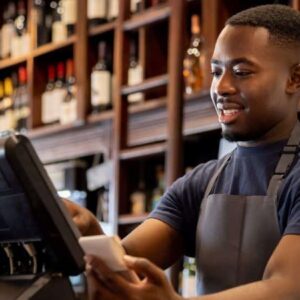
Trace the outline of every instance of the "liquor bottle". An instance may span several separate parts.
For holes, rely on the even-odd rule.
[[[50,7],[52,8],[53,17],[52,30],[52,42],[54,43],[63,41],[67,39],[67,29],[66,25],[62,20],[62,13],[63,11],[62,6],[62,2],[61,0],[57,1],[52,0],[50,3]]]
[[[61,105],[60,116],[60,123],[63,124],[67,124],[76,121],[77,117],[77,104],[76,81],[74,73],[74,63],[72,59],[68,59],[66,63],[66,86],[67,90],[65,96]]]
[[[11,55],[12,49],[12,41],[16,35],[16,30],[14,22],[15,17],[16,13],[16,7],[14,2],[10,0],[7,7],[4,11],[3,17],[4,23],[2,27],[1,42],[1,52],[2,58],[7,58]]]
[[[34,8],[36,19],[36,35],[37,33],[36,40],[36,47],[37,47],[50,42],[51,41],[52,21],[53,23],[52,11],[51,11],[49,6],[47,6],[45,0],[35,0],[34,3]]]
[[[108,5],[107,0],[88,0],[87,5],[87,15],[89,26],[94,26],[105,23],[107,20]],[[108,0],[110,1],[112,0]]]
[[[29,102],[29,97],[27,83],[27,71],[25,67],[21,66],[18,70],[18,87],[16,93],[15,105],[16,107],[15,111],[16,117],[16,126],[17,130],[23,133],[27,131],[28,129],[28,121],[30,113]]]
[[[62,0],[62,10],[63,8],[62,15],[62,20],[65,25],[66,25],[67,29],[67,35],[70,36],[74,34],[75,32],[75,25],[77,21],[77,0]]]
[[[185,85],[185,91],[188,95],[198,91],[202,88],[203,84],[203,64],[202,62],[204,58],[202,52],[203,37],[201,35],[200,20],[198,15],[193,15],[191,19],[191,29],[192,35],[189,48],[187,49],[185,57],[183,63],[183,74]]]
[[[107,223],[109,222],[109,184],[107,184],[98,191],[97,197],[96,216],[99,221]]]
[[[92,113],[97,113],[104,110],[110,109],[112,106],[111,88],[112,80],[112,76],[110,67],[110,63],[108,61],[107,49],[107,45],[105,41],[101,41],[98,45],[98,60],[92,71],[91,78],[91,99]]]
[[[183,297],[194,297],[197,295],[196,290],[196,265],[195,258],[193,257],[189,257],[185,256],[184,259],[182,275],[182,291],[181,293]]]
[[[146,212],[146,200],[145,185],[144,181],[141,180],[138,185],[138,188],[130,195],[131,207],[131,214],[138,215],[140,215]]]
[[[155,174],[157,185],[153,190],[151,200],[151,210],[155,209],[155,208],[159,202],[164,193],[165,189],[165,176],[164,169],[162,165],[158,165],[156,168],[156,174]]]
[[[6,77],[4,81],[4,96],[3,100],[4,112],[4,128],[5,130],[14,129],[16,128],[14,111],[13,94],[13,85],[12,80],[10,77]]]
[[[143,68],[141,64],[140,64],[138,60],[138,56],[137,45],[135,40],[132,40],[130,44],[130,59],[128,73],[128,85],[135,85],[141,83],[143,80]],[[144,94],[139,92],[139,93],[130,94],[127,99],[128,99],[128,103],[132,104],[133,103],[139,103],[143,101],[144,99]]]
[[[54,98],[55,77],[55,68],[53,65],[49,65],[48,68],[48,79],[44,93],[43,93],[41,98],[42,106],[41,118],[43,124],[48,124],[55,123],[57,120],[56,114],[59,107],[60,106],[56,107],[55,106],[58,102],[56,98]]]
[[[139,13],[144,9],[144,0],[131,0],[130,3],[130,11],[132,14]]]
[[[3,81],[0,81],[0,131],[3,131],[5,128],[4,124],[5,120],[4,121],[4,116],[5,110],[4,112],[4,107],[3,103],[4,93]]]
[[[111,0],[109,1],[108,2],[108,12],[107,17],[109,20],[113,20],[117,18],[119,14],[119,0]]]

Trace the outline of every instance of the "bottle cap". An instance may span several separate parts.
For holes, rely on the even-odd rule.
[[[63,62],[59,62],[57,66],[57,78],[61,79],[65,77],[64,74],[65,76],[65,67]]]
[[[55,79],[55,69],[53,65],[49,65],[48,68],[48,80],[50,81],[54,81]]]
[[[19,82],[22,84],[26,84],[27,82],[27,75],[26,68],[24,67],[20,67],[18,70],[18,74]]]

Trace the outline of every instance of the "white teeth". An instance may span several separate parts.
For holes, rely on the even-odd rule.
[[[217,108],[221,110],[222,110],[223,106],[223,104],[221,103],[217,103]]]
[[[234,109],[226,109],[228,110],[223,110],[223,114],[226,115],[231,115],[236,113],[240,110]]]

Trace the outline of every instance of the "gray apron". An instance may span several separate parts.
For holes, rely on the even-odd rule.
[[[271,179],[265,196],[257,195],[250,196],[217,194],[210,194],[218,177],[226,166],[232,154],[227,155],[209,182],[201,206],[196,234],[197,289],[199,295],[217,292],[243,284],[263,279],[262,278],[264,270],[269,259],[281,237],[277,214],[277,195],[282,179],[295,159],[300,139],[300,126],[298,121],[279,159],[274,173]]]

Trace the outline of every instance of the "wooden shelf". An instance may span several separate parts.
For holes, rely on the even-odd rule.
[[[45,44],[45,45],[39,47],[33,50],[33,57],[36,57],[44,55],[54,51],[62,49],[66,47],[71,46],[76,42],[76,36],[71,36],[66,40],[62,42]]]
[[[161,21],[166,19],[169,18],[171,11],[170,7],[168,4],[164,4],[159,6],[148,9],[140,13],[135,15],[130,19],[127,21],[125,21],[123,27],[125,31],[130,31],[135,30],[141,27]]]
[[[141,83],[136,85],[128,86],[123,86],[122,89],[122,95],[128,95],[133,93],[146,91],[151,89],[166,85],[168,84],[169,78],[167,74],[163,74],[155,77],[149,78],[145,80]]]
[[[162,98],[150,99],[149,99],[141,103],[129,105],[128,110],[130,114],[132,114],[155,109],[166,106],[166,97],[160,97]]]
[[[84,125],[84,123],[80,121],[76,121],[75,123],[63,125],[59,124],[47,125],[39,127],[33,129],[28,132],[28,137],[31,138],[45,137],[45,136],[59,133],[65,131],[71,130],[77,127]]]
[[[0,70],[2,70],[6,68],[15,67],[17,65],[24,63],[26,63],[28,56],[21,56],[19,57],[13,58],[9,58],[1,60],[0,61]]]
[[[118,220],[118,224],[121,225],[126,225],[142,223],[144,221],[145,221],[149,214],[148,213],[144,213],[146,214],[138,215],[128,214],[120,215]]]
[[[109,111],[104,111],[96,114],[92,114],[88,115],[87,120],[88,123],[92,123],[101,122],[107,120],[112,120],[114,116],[114,114],[113,110],[107,110]]]
[[[116,21],[111,22],[107,23],[92,27],[89,30],[89,36],[93,36],[101,34],[115,30],[116,26]]]
[[[159,143],[144,146],[136,147],[120,151],[120,159],[123,160],[135,159],[135,158],[151,156],[156,154],[165,153],[166,149],[166,143],[165,142]]]

